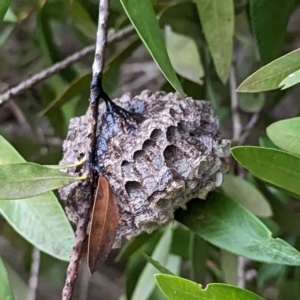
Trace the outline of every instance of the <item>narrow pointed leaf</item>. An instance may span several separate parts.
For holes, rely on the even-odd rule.
[[[7,273],[6,269],[0,257],[0,299],[3,300],[13,300],[15,299],[12,291]]]
[[[157,283],[159,287],[169,300],[214,300],[218,299],[227,300],[264,300],[263,298],[249,291],[230,285],[217,283],[209,284],[203,290],[201,285],[189,280],[175,276],[163,274],[157,274],[155,277]]]
[[[244,92],[248,93],[268,91],[280,88],[280,83],[289,75],[294,72],[300,69],[300,48],[273,61],[265,66],[261,68],[243,81],[240,85],[237,90],[239,92]]]
[[[137,283],[136,287],[132,296],[131,300],[146,300],[150,296],[153,291],[155,287],[155,282],[153,277],[157,272],[157,270],[152,264],[148,263],[141,273]],[[152,255],[153,259],[158,261],[162,265],[166,265],[169,255],[172,239],[172,227],[168,226],[164,234],[161,238],[156,247]]]
[[[121,248],[119,253],[115,260],[117,261],[117,262],[126,260],[127,259],[137,251],[146,243],[156,234],[157,234],[157,231],[155,231],[150,234],[144,233],[139,234],[138,236],[131,240],[130,240]]]
[[[127,15],[135,28],[141,39],[156,63],[165,77],[174,88],[177,91],[182,95],[184,95],[182,87],[171,64],[158,23],[150,0],[120,0]]]
[[[77,78],[68,85],[65,88],[62,93],[59,94],[54,100],[50,102],[48,106],[39,113],[40,116],[43,116],[45,114],[50,110],[59,106],[61,106],[71,100],[80,93],[88,89],[91,81],[92,76],[91,72],[89,72]]]
[[[64,211],[56,198],[52,192],[48,192],[41,195],[23,200],[12,201],[10,200],[0,200],[0,213],[15,230],[28,241],[39,249],[59,259],[68,261],[70,256],[74,240],[74,234],[71,226],[65,215]],[[0,168],[2,164],[15,163],[21,163],[25,161],[14,148],[0,135]]]
[[[2,165],[0,169],[0,199],[23,199],[31,197],[53,190],[58,189],[79,179],[71,176],[66,173],[34,163],[15,163],[13,164]]]
[[[29,291],[29,287],[23,280],[18,273],[18,272],[13,269],[6,263],[5,266],[8,276],[13,292],[15,299],[16,300],[24,300],[24,295],[28,295]]]
[[[204,34],[208,44],[217,73],[223,83],[225,83],[229,76],[233,52],[234,15],[234,9],[233,0],[225,0],[221,1],[217,0],[196,0],[196,2]]]
[[[144,252],[144,256],[147,261],[159,271],[164,274],[174,275],[176,274],[174,274],[169,270],[162,265],[156,260],[152,258],[146,254]]]
[[[91,225],[88,243],[88,266],[91,274],[95,272],[97,268],[97,264],[103,263],[106,258],[111,250],[114,243],[119,225],[119,214],[116,196],[114,195],[108,182],[105,178],[101,176],[98,180],[98,184],[95,196],[93,208],[91,218]]]
[[[277,58],[280,54],[284,41],[287,26],[290,15],[296,5],[295,0],[284,1],[278,0],[249,0],[250,19],[252,28],[256,39],[261,59],[264,65]]]
[[[256,215],[260,217],[270,217],[272,214],[271,206],[261,192],[254,186],[245,180],[239,177],[227,174],[226,173],[222,184],[222,188],[225,194],[242,205]]]
[[[300,265],[300,253],[286,242],[278,238],[272,238],[272,234],[262,222],[250,212],[234,201],[225,195],[214,192],[210,194],[206,201],[195,200],[190,202],[186,211],[180,210],[176,211],[176,219],[191,230],[207,241],[216,246],[233,253],[254,260],[269,263],[274,263],[290,265]]]
[[[0,22],[2,21],[10,5],[10,2],[12,1],[8,0],[1,0],[0,3]]]
[[[280,150],[275,149],[250,146],[239,146],[231,149],[232,154],[237,161],[257,177],[265,181],[281,188],[285,189],[298,195],[300,195],[300,184],[299,186],[300,178],[300,157],[288,153]]]
[[[281,120],[270,125],[266,130],[268,136],[274,144],[283,150],[287,151],[293,154],[300,156],[300,118],[298,117],[289,119]]]
[[[93,40],[95,39],[96,35],[97,28],[96,24],[92,21],[88,13],[79,1],[73,0],[70,4],[70,16],[74,24],[78,30],[79,30],[85,35]]]

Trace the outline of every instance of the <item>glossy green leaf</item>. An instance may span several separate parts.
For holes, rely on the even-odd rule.
[[[78,0],[74,0],[70,2],[70,15],[75,26],[85,35],[93,40],[95,40],[96,36],[97,28],[96,24],[93,22],[88,13]]]
[[[268,136],[275,145],[284,150],[296,155],[300,156],[300,117],[296,117],[298,118],[294,118],[282,120],[276,122],[267,127],[266,131]]]
[[[222,188],[225,194],[242,205],[256,215],[260,217],[269,217],[272,215],[272,211],[270,205],[266,199],[260,191],[254,186],[245,180],[239,177],[228,174],[224,175],[224,180],[222,184]]]
[[[232,154],[237,161],[257,177],[265,181],[294,193],[300,195],[300,187],[299,183],[300,177],[300,158],[296,156],[280,150],[274,149],[251,146],[239,146],[231,149]]]
[[[221,1],[217,0],[196,0],[196,2],[204,34],[218,75],[224,84],[228,80],[233,53],[233,44],[234,22],[234,9],[233,0],[225,0]]]
[[[155,287],[155,282],[153,276],[157,273],[157,269],[151,264],[147,263],[146,267],[143,270],[138,280],[136,287],[132,296],[131,300],[146,300],[150,296],[153,291]],[[171,226],[168,226],[165,232],[160,240],[157,245],[152,255],[153,259],[158,261],[162,265],[166,265],[169,254],[172,238],[172,230]]]
[[[263,298],[249,291],[234,286],[223,284],[218,283],[208,284],[204,290],[201,285],[189,280],[175,276],[163,274],[157,274],[155,277],[157,283],[159,287],[169,300],[215,300],[219,299],[226,300],[264,300]]]
[[[272,234],[262,222],[250,212],[234,201],[224,195],[215,192],[210,193],[206,201],[194,200],[189,203],[187,211],[178,210],[175,215],[176,219],[191,230],[207,241],[216,246],[233,253],[257,261],[290,265],[300,265],[300,253],[286,242],[278,238],[272,238]]]
[[[1,0],[0,3],[0,22],[2,21],[10,5],[10,2],[12,1],[8,0]]]
[[[77,180],[76,177],[71,176],[67,173],[62,172],[58,170],[33,163],[14,163],[12,164],[2,165],[0,169],[0,199],[23,199],[31,197],[50,191],[63,187]]]
[[[250,19],[253,32],[256,39],[261,59],[264,65],[277,58],[280,54],[283,44],[286,32],[287,24],[291,13],[296,5],[295,0],[282,1],[280,0],[249,0]]]
[[[159,271],[162,273],[172,275],[176,275],[172,273],[172,272],[162,265],[156,260],[144,253],[144,258],[153,266]]]
[[[290,74],[300,69],[300,48],[273,61],[265,66],[261,68],[243,81],[240,85],[237,90],[239,92],[244,92],[248,93],[268,91],[271,90],[278,89],[281,82],[285,78]]]
[[[65,215],[64,211],[56,198],[52,192],[48,192],[41,195],[23,200],[12,201],[10,200],[0,200],[0,213],[17,232],[27,240],[39,249],[59,259],[68,261],[70,256],[74,240],[74,234],[71,226]],[[0,135],[0,164],[17,163],[24,162],[24,160],[14,148]]]
[[[300,70],[298,70],[288,75],[279,85],[279,87],[283,90],[291,87],[299,83],[300,81]]]
[[[170,59],[167,53],[166,49],[154,11],[150,0],[120,0],[126,13],[130,20],[133,25],[137,31],[141,39],[163,74],[173,87],[177,91],[182,95],[184,95],[184,92],[171,64]]]
[[[12,291],[7,273],[6,269],[0,257],[0,299],[3,300],[13,300],[15,299]]]
[[[176,72],[183,77],[188,79],[194,82],[201,84],[202,82],[201,78],[203,77],[204,73],[199,53],[196,42],[191,38],[187,36],[180,35],[172,31],[171,27],[167,26],[165,29],[166,46],[172,64]]]

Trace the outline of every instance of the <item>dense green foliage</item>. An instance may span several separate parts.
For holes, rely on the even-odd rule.
[[[112,256],[99,274],[105,277],[107,268],[117,277],[124,276],[124,287],[121,295],[104,285],[100,289],[107,299],[145,300],[176,299],[249,299],[299,299],[300,251],[299,237],[300,161],[300,124],[299,111],[300,49],[295,49],[300,40],[300,25],[289,21],[299,18],[299,0],[199,0],[191,1],[111,0],[110,31],[117,31],[131,24],[136,30],[120,42],[108,44],[103,86],[110,95],[119,96],[125,91],[139,92],[149,87],[157,90],[176,91],[183,95],[209,100],[220,120],[221,133],[233,142],[230,174],[225,176],[223,185],[217,191],[210,193],[206,201],[192,200],[187,206],[187,210],[178,210],[175,215],[176,221],[151,234],[142,234],[113,252],[117,264],[112,265]],[[61,144],[66,134],[70,118],[84,114],[88,105],[92,60],[85,57],[0,106],[0,281],[0,299],[23,300],[28,289],[23,280],[29,277],[30,264],[35,260],[29,256],[34,247],[42,251],[39,278],[45,289],[37,295],[42,299],[46,292],[55,298],[63,283],[66,266],[73,245],[74,233],[53,190],[79,179],[66,175],[54,167],[61,157]],[[98,1],[86,0],[10,1],[0,0],[0,91],[57,62],[76,51],[93,44],[96,36],[98,12]],[[99,276],[95,285],[85,296],[92,300],[97,298]],[[16,255],[23,257],[18,262],[13,259]],[[77,291],[74,298],[84,297]],[[117,292],[121,283],[115,283]],[[87,283],[81,282],[83,291]],[[13,269],[23,274],[21,278]]]

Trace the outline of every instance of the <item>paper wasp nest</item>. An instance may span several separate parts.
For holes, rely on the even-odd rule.
[[[120,222],[117,238],[124,236],[131,237],[145,231],[150,232],[174,218],[174,211],[180,207],[184,208],[187,202],[193,198],[205,199],[208,192],[221,185],[222,175],[229,168],[226,159],[229,155],[230,141],[220,138],[217,119],[214,115],[209,102],[183,98],[177,94],[171,93],[143,91],[141,94],[133,97],[129,94],[125,94],[119,99],[114,99],[115,103],[130,112],[143,115],[144,119],[138,123],[136,127],[132,128],[121,118],[114,128],[112,136],[104,135],[101,143],[106,144],[98,146],[98,157],[106,177],[118,199]],[[66,165],[80,159],[86,150],[87,132],[87,116],[71,119],[68,135],[63,145],[64,157],[60,163]],[[82,182],[76,182],[60,190],[61,199],[67,200],[67,213],[70,219],[76,222],[76,214],[77,208],[81,201],[85,201],[85,194]],[[104,102],[99,109],[99,126],[103,127],[102,132],[106,132],[108,124],[102,117],[105,111]],[[81,170],[70,169],[69,173],[76,174]]]

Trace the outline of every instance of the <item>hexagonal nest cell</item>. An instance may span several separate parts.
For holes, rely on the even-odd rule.
[[[140,95],[134,96],[127,94],[118,99],[114,99],[115,103],[133,114],[142,116],[139,122],[134,123],[133,119],[129,121],[121,117],[113,125],[109,120],[103,102],[99,108],[99,119],[97,155],[100,169],[110,184],[118,199],[120,222],[117,240],[124,236],[130,238],[142,232],[150,232],[174,218],[174,211],[180,207],[185,208],[187,202],[194,198],[205,199],[208,192],[221,184],[223,175],[228,169],[227,157],[229,156],[230,142],[220,137],[218,119],[214,116],[209,102],[184,98],[176,93],[172,93],[143,91]],[[59,164],[65,165],[73,163],[82,158],[87,148],[87,115],[71,119],[68,134],[63,146],[64,156]],[[66,210],[69,219],[76,223],[78,218],[77,213],[78,207],[88,197],[84,185],[80,182],[76,182],[59,190],[61,198],[67,201]],[[81,170],[77,168],[68,169],[69,173],[76,175],[80,174]]]

